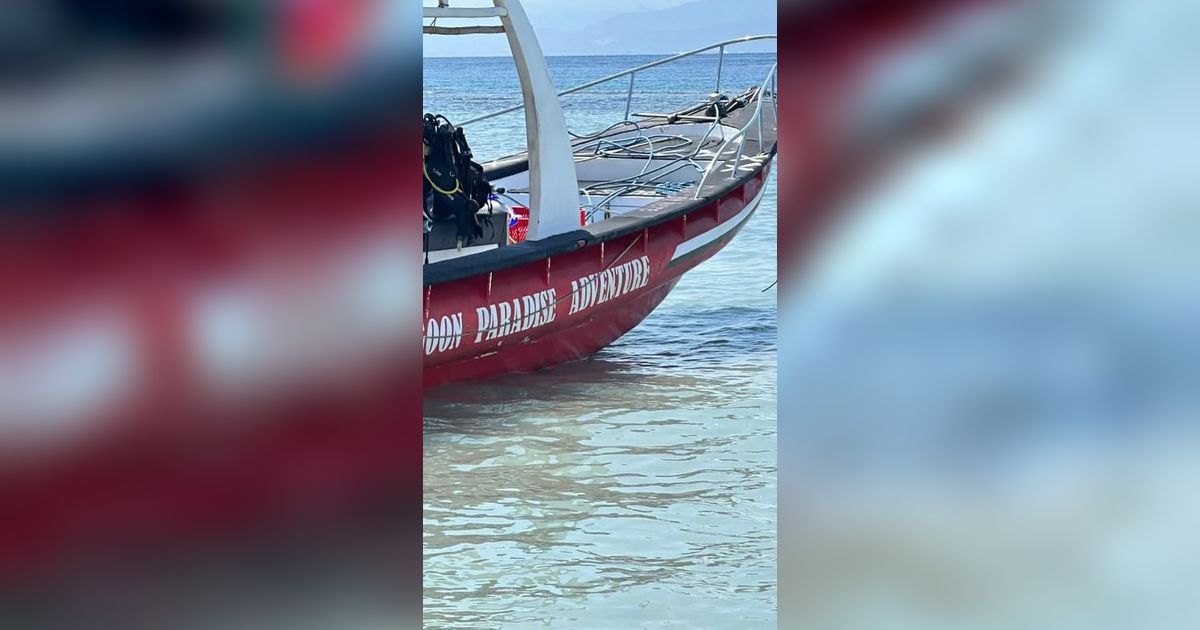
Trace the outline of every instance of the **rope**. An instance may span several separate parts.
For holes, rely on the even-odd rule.
[[[630,157],[646,157],[646,162],[637,175],[593,184],[581,189],[590,202],[582,207],[592,209],[584,215],[589,219],[601,210],[609,209],[612,200],[630,191],[653,187],[654,194],[664,196],[679,192],[688,187],[689,182],[661,182],[663,178],[689,165],[702,173],[706,170],[696,161],[701,151],[709,146],[709,138],[720,123],[724,113],[738,106],[745,106],[756,93],[753,87],[738,96],[716,103],[716,115],[703,137],[698,142],[677,134],[645,134],[640,122],[620,121],[592,135],[582,135],[569,132],[572,136],[582,139],[595,139],[595,143],[587,142],[575,148],[574,154],[591,147],[593,156],[613,158]],[[680,155],[660,166],[652,168],[656,152],[671,151],[684,148],[690,145],[694,147],[685,155]],[[632,126],[638,134],[630,138],[611,140],[605,137],[613,130],[624,125]],[[603,191],[614,186],[618,187],[597,203],[591,203],[590,191]],[[655,140],[676,140],[674,144],[661,148],[656,147]],[[713,105],[705,102],[681,113],[697,111]],[[648,150],[637,150],[643,144]]]

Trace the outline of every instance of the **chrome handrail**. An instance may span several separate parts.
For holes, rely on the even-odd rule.
[[[717,162],[730,144],[736,141],[738,142],[738,151],[732,168],[733,174],[739,170],[745,144],[744,140],[749,129],[757,123],[758,142],[761,149],[763,138],[763,131],[762,110],[765,94],[769,86],[774,115],[778,114],[776,85],[777,67],[777,62],[772,67],[756,94],[756,105],[754,113],[742,128],[725,141],[714,154],[696,187],[694,198],[698,198],[708,177],[716,168]]]
[[[633,74],[690,57],[715,49],[719,49],[718,67],[715,91],[719,92],[725,47],[755,41],[771,39],[778,39],[776,34],[764,34],[742,37],[728,40],[674,55],[570,88],[557,93],[559,98],[628,76],[630,77],[626,106],[626,120],[629,116],[633,87]],[[506,114],[521,110],[526,106],[522,103],[470,119],[457,125],[461,127]]]

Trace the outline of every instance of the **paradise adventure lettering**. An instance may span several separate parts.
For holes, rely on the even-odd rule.
[[[459,348],[465,336],[478,343],[500,339],[551,324],[555,319],[558,297],[555,289],[551,288],[514,299],[475,308],[475,327],[466,330],[463,312],[431,318],[425,324],[424,354],[431,355]],[[650,261],[647,256],[642,257],[571,281],[570,316],[579,313],[647,286],[650,276]]]
[[[572,296],[570,314],[574,314],[642,288],[648,283],[650,274],[649,257],[643,256],[641,258],[624,263],[571,282]]]
[[[555,319],[556,289],[548,289],[521,298],[477,308],[476,313],[479,323],[474,342],[497,339],[522,332],[551,323]]]
[[[556,290],[552,288],[515,299],[476,308],[476,325],[473,331],[475,343],[502,338],[552,323],[555,319],[556,305]],[[425,353],[430,356],[436,352],[444,352],[460,347],[464,334],[464,313],[459,313],[428,319],[425,330]]]

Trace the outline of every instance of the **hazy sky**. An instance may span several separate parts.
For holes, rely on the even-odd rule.
[[[569,13],[585,11],[599,13],[617,14],[626,11],[650,8],[664,8],[688,3],[693,0],[523,0],[523,5],[529,9],[550,6],[563,13]]]
[[[547,55],[581,54],[644,54],[673,53],[740,36],[776,32],[775,0],[522,0]],[[501,34],[463,37],[424,36],[425,56],[480,56],[509,54],[505,38]],[[491,4],[480,0],[451,0],[451,7],[484,6]],[[436,0],[423,0],[426,6],[436,5]]]

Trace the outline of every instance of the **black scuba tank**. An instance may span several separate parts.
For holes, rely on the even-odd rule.
[[[459,248],[472,242],[483,234],[482,226],[477,216],[482,207],[490,207],[487,200],[493,189],[484,176],[482,167],[474,159],[462,129],[455,126],[443,115],[425,114],[423,121],[423,178],[424,212],[427,224],[453,221],[456,225],[457,240]]]

